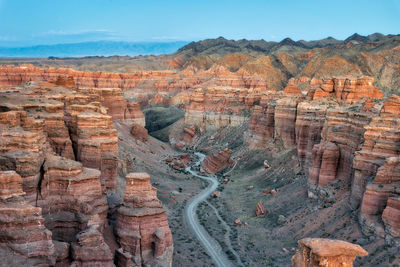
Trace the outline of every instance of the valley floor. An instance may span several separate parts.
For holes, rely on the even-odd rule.
[[[398,253],[396,248],[386,246],[384,240],[377,240],[363,236],[359,228],[357,212],[352,211],[348,205],[349,189],[338,183],[333,185],[337,190],[334,203],[326,203],[316,200],[312,200],[307,197],[307,177],[301,170],[294,150],[272,151],[267,149],[249,151],[243,144],[243,126],[235,129],[224,129],[216,133],[207,133],[196,143],[196,150],[201,151],[208,150],[211,135],[216,148],[227,146],[234,151],[232,156],[236,163],[233,169],[228,169],[217,175],[221,185],[216,189],[222,193],[220,197],[208,199],[200,204],[197,210],[198,219],[210,235],[217,240],[225,253],[233,263],[241,261],[244,266],[291,266],[291,258],[297,248],[297,241],[306,237],[324,237],[344,240],[362,245],[371,255],[355,261],[355,266],[395,266],[400,263],[398,258],[392,256]],[[158,196],[166,210],[174,241],[174,253],[173,266],[214,266],[210,256],[191,232],[184,215],[184,209],[189,200],[207,186],[204,181],[183,171],[174,170],[166,162],[167,158],[177,156],[184,153],[174,150],[167,142],[162,142],[150,136],[147,142],[136,141],[129,135],[129,128],[122,124],[116,124],[119,134],[120,155],[126,172],[143,171],[150,173],[152,183],[158,190]],[[255,207],[260,200],[264,205],[268,213],[260,217],[255,217]],[[264,189],[277,189],[277,194],[261,194]],[[249,226],[236,226],[234,221],[239,218],[244,225],[245,221]],[[271,168],[264,169],[264,159],[270,163]],[[222,182],[227,179],[227,183]]]

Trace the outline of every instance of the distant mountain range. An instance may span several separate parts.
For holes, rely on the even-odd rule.
[[[338,40],[332,37],[328,37],[320,40],[308,41],[301,40],[295,41],[289,38],[286,38],[279,42],[260,40],[229,40],[222,37],[194,42],[179,41],[169,42],[131,42],[101,41],[74,43],[47,45],[40,45],[24,47],[0,47],[0,57],[74,57],[97,56],[129,56],[169,54],[190,56],[215,54],[220,55],[224,55],[238,52],[250,54],[272,54],[280,52],[299,52],[312,49],[329,47],[334,46],[339,48],[348,44],[355,45],[371,43],[379,44],[379,47],[394,44],[398,44],[400,40],[400,35],[384,35],[379,33],[375,33],[367,36],[363,36],[356,33],[344,40]]]
[[[164,42],[127,42],[105,41],[95,41],[93,42],[88,42],[64,44],[46,45],[40,45],[25,47],[0,47],[0,57],[66,57],[100,56],[111,56],[116,55],[123,56],[127,55],[129,56],[148,55],[150,54],[155,55],[175,53],[175,51],[188,43],[184,41]]]
[[[393,43],[398,45],[400,40],[400,35],[384,35],[379,33],[375,33],[367,36],[363,36],[356,33],[344,40],[338,40],[332,37],[313,41],[305,41],[303,40],[295,41],[289,38],[286,38],[279,42],[260,40],[249,40],[243,39],[235,41],[236,40],[229,40],[222,37],[214,39],[208,39],[196,42],[192,42],[179,49],[175,54],[187,54],[192,56],[201,55],[210,55],[214,54],[223,55],[240,52],[240,53],[255,54],[261,53],[266,54],[272,54],[280,52],[299,52],[316,48],[321,48],[335,46],[339,47],[350,43],[353,45],[372,43],[386,44]]]

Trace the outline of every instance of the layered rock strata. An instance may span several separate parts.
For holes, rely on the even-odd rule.
[[[28,118],[26,111],[9,111],[7,112],[0,112],[0,170],[6,171],[13,170],[22,176],[22,185],[23,189],[26,194],[26,199],[32,203],[36,199],[37,191],[37,185],[43,172],[43,163],[47,152],[53,153],[46,139],[43,128],[44,124],[43,120]]]
[[[232,160],[230,158],[232,152],[230,149],[226,149],[222,151],[217,151],[209,154],[205,157],[204,161],[201,164],[201,168],[204,172],[212,174],[218,173],[227,167],[232,164]]]
[[[321,137],[321,132],[325,122],[326,118],[326,112],[327,108],[324,104],[320,103],[312,102],[302,102],[298,104],[297,113],[295,125],[295,132],[297,148],[297,153],[299,161],[303,168],[307,174],[310,164],[311,156],[314,145],[320,143]]]
[[[173,249],[172,238],[165,212],[161,204],[156,195],[156,189],[151,186],[150,181],[150,176],[146,173],[131,173],[126,176],[126,185],[123,203],[117,212],[117,217],[115,227],[115,233],[117,240],[121,247],[117,252],[117,265],[124,266],[171,266]]]
[[[292,267],[307,267],[330,266],[334,267],[347,266],[353,266],[353,262],[356,257],[367,256],[368,252],[364,250],[361,246],[340,240],[335,240],[319,238],[304,238],[298,242],[299,246],[299,251],[292,258]]]
[[[113,120],[116,121],[122,120],[126,123],[133,123],[141,125],[143,128],[145,125],[145,117],[140,108],[139,104],[126,100],[122,91],[120,88],[82,88],[78,90],[85,94],[90,94],[99,96],[98,100],[101,104],[108,109],[108,114],[111,115]]]
[[[52,242],[52,234],[45,226],[41,208],[30,205],[24,198],[25,194],[22,189],[22,178],[14,171],[0,171],[0,246],[1,264],[5,266],[47,266],[54,265],[56,260],[54,244]]]
[[[390,157],[400,156],[400,152],[398,146],[400,139],[400,134],[399,130],[400,124],[400,97],[392,94],[384,103],[380,111],[380,115],[373,118],[369,124],[365,127],[364,140],[365,140],[361,150],[355,153],[355,157],[353,162],[353,166],[355,170],[351,192],[350,203],[355,208],[361,204],[362,198],[368,181],[372,180],[376,175],[378,168],[384,165],[385,160]]]
[[[336,107],[332,109],[328,109],[326,115],[326,120],[321,135],[321,143],[314,145],[312,150],[311,163],[309,171],[309,186],[323,187],[336,181],[340,180],[349,185],[351,184],[354,172],[353,165],[354,153],[362,146],[365,127],[371,120],[373,115],[372,111],[374,104],[366,110],[359,105],[355,107],[361,111],[354,111],[352,107]]]
[[[97,230],[97,225],[90,225],[88,228],[81,232],[76,236],[76,242],[73,242],[71,248],[72,260],[73,258],[72,266],[80,267],[89,266],[94,266],[115,267],[113,260],[113,255],[110,250],[108,246],[105,242],[103,236],[100,231]]]
[[[114,266],[114,251],[107,244],[103,233],[108,225],[107,219],[108,205],[105,192],[112,192],[115,186],[118,158],[118,144],[117,133],[113,125],[112,116],[107,114],[107,109],[101,105],[101,95],[95,90],[77,90],[71,80],[58,79],[57,84],[43,83],[1,90],[0,96],[0,171],[6,172],[7,180],[0,174],[0,196],[4,192],[4,200],[0,201],[5,211],[11,212],[4,220],[6,232],[1,232],[4,236],[1,252],[8,265],[50,266],[55,264],[59,266]],[[127,186],[125,210],[121,209],[122,219],[134,217],[130,222],[131,228],[138,229],[143,237],[141,241],[140,265],[157,266],[170,266],[172,261],[172,238],[165,212],[157,198],[155,189],[151,187],[149,179],[144,179],[145,184]],[[133,117],[125,116],[127,123],[134,122]],[[138,105],[126,105],[137,111]],[[138,128],[145,130],[140,124],[134,124]],[[123,234],[120,240],[127,238]],[[64,143],[68,144],[62,149]],[[116,258],[120,259],[118,252]]]
[[[185,119],[185,123],[189,125],[195,125],[202,131],[216,129],[227,126],[239,126],[245,121],[252,106],[260,101],[263,91],[254,89],[243,89],[228,87],[210,87],[205,89],[198,89],[194,91],[190,98],[190,103],[186,108]]]
[[[376,234],[382,237],[386,236],[388,240],[392,237],[398,239],[396,243],[400,244],[400,234],[400,211],[398,203],[400,195],[400,156],[396,157],[391,157],[386,159],[384,165],[379,168],[375,177],[371,182],[367,184],[365,192],[363,196],[361,207],[360,222],[364,232],[367,234]],[[379,223],[383,220],[383,224]]]
[[[101,230],[105,227],[108,207],[106,197],[102,193],[102,189],[100,183],[100,171],[94,169],[84,168],[81,163],[63,158],[58,156],[47,156],[44,165],[44,174],[39,184],[37,203],[42,209],[46,227],[52,231],[53,235],[53,239],[65,242],[71,242],[75,240],[76,234],[85,229],[92,216],[99,216],[99,229]]]
[[[247,139],[250,149],[255,149],[266,148],[270,142],[274,140],[275,119],[274,115],[275,115],[275,102],[271,102],[265,107],[259,106],[255,106],[251,114],[249,126],[249,131],[251,134]]]
[[[71,105],[71,118],[70,127],[71,139],[73,143],[76,159],[81,162],[86,167],[99,169],[101,172],[101,183],[104,191],[109,191],[114,189],[116,185],[116,180],[118,161],[118,142],[117,131],[115,130],[111,116],[98,112],[98,107],[94,106],[89,106]]]
[[[358,78],[352,77],[339,77],[330,79],[314,80],[313,84],[314,86],[313,99],[327,98],[331,97],[351,103],[359,100],[365,98],[379,99],[383,98],[383,93],[380,89],[373,85],[374,83],[374,77],[363,76]]]
[[[296,147],[295,125],[297,113],[297,106],[301,99],[299,98],[283,98],[276,101],[274,121],[275,121],[275,132],[274,136],[275,140],[279,140],[282,144],[283,148],[288,149],[292,149]]]

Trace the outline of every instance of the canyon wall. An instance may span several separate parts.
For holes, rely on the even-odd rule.
[[[180,71],[140,72],[125,74],[75,71],[67,69],[42,69],[30,66],[16,68],[0,67],[0,130],[0,171],[15,170],[21,177],[25,201],[42,208],[44,224],[52,233],[52,239],[58,242],[56,247],[65,254],[65,247],[70,246],[75,256],[67,259],[57,255],[57,259],[84,265],[85,239],[95,240],[90,246],[103,252],[100,260],[109,265],[113,251],[108,252],[102,233],[107,224],[105,195],[115,191],[118,161],[118,137],[113,122],[123,121],[132,125],[132,134],[146,141],[147,135],[144,129],[144,116],[139,108],[150,105],[178,105],[186,110],[181,140],[190,147],[191,141],[206,131],[217,131],[225,126],[236,127],[250,122],[244,138],[250,149],[295,150],[301,170],[308,176],[308,196],[319,199],[319,193],[330,185],[339,182],[350,188],[350,203],[354,209],[360,207],[360,223],[364,233],[379,235],[396,244],[400,233],[398,177],[400,97],[394,95],[383,100],[383,94],[374,84],[374,79],[366,76],[321,78],[300,77],[290,79],[283,91],[275,90],[277,86],[283,84],[283,73],[273,72],[281,78],[274,80],[251,71],[255,66],[240,66],[235,73],[222,64],[214,64],[208,69],[197,69],[193,64]],[[115,235],[121,247],[115,253],[119,264],[155,262],[169,263],[172,247],[167,221],[146,175],[134,175],[126,180],[133,182],[125,193],[124,205],[119,209]],[[221,171],[232,163],[230,150],[209,153],[201,166],[205,172],[214,173]],[[272,69],[271,57],[265,57],[259,62]],[[136,226],[149,224],[149,229],[142,232]],[[124,233],[124,227],[135,229],[131,234]],[[80,195],[84,202],[73,200]]]
[[[120,121],[140,127],[144,126],[144,117],[137,104],[130,104],[125,101],[120,89],[88,89],[76,88],[73,79],[59,79],[55,82],[34,82],[20,86],[8,86],[0,89],[0,189],[1,207],[4,212],[0,221],[6,231],[0,231],[2,243],[0,253],[9,265],[49,266],[55,264],[59,266],[114,266],[115,251],[118,247],[110,246],[119,235],[106,234],[110,226],[107,217],[109,210],[107,197],[116,191],[118,159],[118,137],[113,122]],[[152,241],[157,242],[157,263],[163,266],[170,266],[172,259],[172,238],[164,211],[153,190],[142,191],[141,195],[156,212],[152,214],[144,214],[140,219],[144,225],[153,227],[151,233],[142,232],[142,241],[149,250],[145,257],[152,258]],[[131,227],[139,227],[140,222],[136,220],[131,222]],[[130,191],[127,185],[126,195]],[[137,190],[131,194],[136,196]]]
[[[308,193],[309,197],[318,199],[326,195],[327,186],[338,182],[350,188],[350,204],[356,209],[361,203],[360,221],[364,234],[376,234],[394,243],[398,243],[398,184],[396,173],[397,159],[399,155],[399,124],[400,98],[394,95],[381,101],[383,95],[377,88],[372,85],[373,81],[370,77],[352,78],[347,77],[320,80],[292,81],[284,90],[290,97],[281,98],[275,101],[267,100],[266,104],[257,106],[253,109],[250,119],[249,129],[245,136],[250,149],[260,149],[264,148],[277,149],[296,149],[299,163],[305,173],[309,176],[308,185]],[[308,91],[301,91],[297,84],[301,82]]]

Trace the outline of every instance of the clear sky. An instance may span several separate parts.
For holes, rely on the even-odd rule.
[[[0,0],[0,46],[65,43],[101,40],[146,41],[197,40],[222,36],[231,39],[261,39],[279,41],[286,37],[296,40],[313,40],[331,36],[342,40],[355,32],[365,35],[376,32],[400,34],[400,0],[310,0],[306,1],[284,0],[193,0],[189,1],[177,0],[13,0]]]

